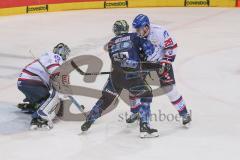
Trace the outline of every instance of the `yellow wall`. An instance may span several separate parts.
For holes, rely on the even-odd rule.
[[[80,2],[70,3],[54,4],[49,5],[49,10],[50,12],[54,11],[69,10],[73,10],[88,9],[94,9],[103,8],[103,2],[99,1],[97,2]]]
[[[210,5],[213,7],[235,7],[236,5],[236,0],[210,0]]]
[[[0,16],[12,15],[21,14],[25,14],[26,12],[26,7],[15,7],[13,8],[8,8],[0,9]]]
[[[173,6],[180,7],[184,6],[184,0],[129,0],[129,7],[169,7]]]
[[[50,4],[47,6],[49,12],[55,11],[72,10],[89,9],[93,9],[104,8],[104,1],[95,1],[93,0],[93,2],[78,2],[70,3],[54,4]],[[185,0],[128,0],[128,8],[143,7],[184,7],[184,4]],[[10,8],[0,9],[0,16],[10,15],[19,14],[23,14],[27,13],[27,6],[22,6],[24,7],[18,7]],[[235,7],[236,3],[236,0],[210,0],[210,6],[213,7]],[[36,13],[45,12],[48,10],[34,10],[35,7],[39,7],[40,6],[30,6],[28,7],[32,9],[35,11],[31,11],[28,13]],[[111,3],[126,2],[123,0],[119,0],[121,1],[107,1],[107,3]],[[124,6],[110,6],[110,8],[123,7],[127,7],[123,5]],[[190,1],[202,1],[200,0],[187,0]],[[41,8],[41,6],[45,6],[44,5],[40,5]]]

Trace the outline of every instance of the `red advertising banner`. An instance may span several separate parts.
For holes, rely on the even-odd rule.
[[[102,0],[0,0],[0,8],[7,8],[12,7],[27,6],[34,5],[51,4],[62,3],[77,2],[81,2],[98,1],[104,1]]]
[[[237,0],[237,6],[240,7],[240,0]]]

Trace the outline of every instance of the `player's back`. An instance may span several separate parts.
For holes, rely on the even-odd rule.
[[[109,55],[111,59],[113,72],[112,71],[112,75],[117,75],[120,79],[120,77],[124,78],[129,77],[136,77],[136,73],[132,73],[139,70],[140,66],[138,62],[140,61],[139,52],[140,52],[139,37],[134,33],[127,33],[116,37],[112,38],[108,44],[108,49]]]
[[[119,65],[118,61],[116,61],[115,56],[121,54],[124,58],[125,60],[129,60],[139,62],[140,60],[139,56],[140,52],[140,48],[141,48],[139,44],[140,39],[137,35],[136,33],[128,33],[117,36],[111,39],[110,43],[109,41],[109,45],[108,49],[109,55],[112,61],[113,65]]]
[[[138,54],[139,52],[139,46],[137,45],[138,41],[138,37],[136,33],[128,33],[112,38],[110,42],[111,44],[108,51],[109,51],[110,57],[111,57],[115,54],[121,52],[128,52],[128,53],[127,57],[132,60],[137,60],[138,62],[139,58]]]

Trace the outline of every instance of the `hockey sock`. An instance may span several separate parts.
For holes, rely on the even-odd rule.
[[[172,89],[171,91],[167,93],[167,95],[169,99],[179,113],[181,117],[182,116],[185,115],[187,112],[186,104],[183,98],[179,92],[178,91],[175,85],[174,86],[173,84]]]
[[[145,123],[149,124],[150,118],[150,113],[151,115],[150,110],[150,104],[148,103],[142,103],[140,106],[139,110],[141,122],[144,123]]]
[[[187,112],[187,111],[185,102],[182,97],[181,95],[180,98],[175,101],[171,102],[175,107],[179,113],[181,115],[179,116],[183,116],[188,113]]]
[[[95,105],[90,112],[87,117],[87,121],[89,121],[93,122],[98,118],[101,116],[103,109],[101,107],[102,102],[100,99]]]

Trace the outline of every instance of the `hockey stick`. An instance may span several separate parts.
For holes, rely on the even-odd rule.
[[[77,71],[79,73],[82,75],[99,75],[110,74],[113,72],[90,72],[92,73],[82,71],[74,61],[72,59],[71,64]],[[159,68],[163,67],[158,64],[156,63],[145,62],[141,62],[141,64],[148,64],[152,65],[151,67]],[[133,72],[134,73],[138,72],[141,73],[153,71],[157,71],[154,69],[146,69],[144,70]],[[130,73],[132,72],[128,72],[126,73]]]
[[[71,64],[77,71],[79,73],[82,75],[100,75],[105,74],[109,74],[112,72],[94,72],[90,73],[82,71],[74,61],[72,59]]]
[[[68,96],[71,101],[76,105],[83,114],[86,119],[87,117],[87,116],[85,112],[84,111],[85,107],[84,106],[79,104],[73,96]]]
[[[74,97],[70,96],[67,97],[75,104],[75,106],[86,116],[85,112],[84,111],[85,106],[84,108],[84,106],[79,104]],[[47,74],[48,73],[50,76],[51,74],[48,70],[41,62],[38,57],[37,59],[32,52],[30,49],[29,52],[33,58],[35,60],[40,64]],[[49,85],[48,87],[50,88]],[[51,80],[51,77],[50,78]]]

